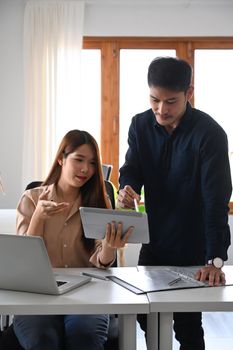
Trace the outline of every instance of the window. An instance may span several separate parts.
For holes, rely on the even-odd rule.
[[[204,111],[212,116],[223,128],[227,134],[229,146],[229,154],[231,165],[231,169],[233,172],[233,136],[232,119],[231,115],[233,70],[232,64],[233,58],[233,50],[226,50],[222,49],[214,50],[208,50],[205,49],[201,50],[195,50],[195,75],[194,79],[195,83],[195,107]]]

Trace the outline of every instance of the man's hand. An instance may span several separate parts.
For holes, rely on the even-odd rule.
[[[210,286],[216,286],[225,285],[226,281],[224,272],[222,270],[211,265],[207,265],[198,270],[196,274],[195,275],[196,279],[202,282],[208,280]]]
[[[136,199],[139,204],[140,199],[140,195],[135,192],[132,188],[131,186],[127,185],[124,188],[119,191],[119,194],[117,200],[117,207],[120,208],[130,209],[134,208],[134,199]]]

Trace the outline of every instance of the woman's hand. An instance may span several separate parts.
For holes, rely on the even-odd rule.
[[[121,222],[117,223],[113,221],[112,222],[107,224],[106,227],[106,232],[105,237],[102,242],[102,249],[99,258],[100,264],[105,267],[107,267],[115,260],[116,254],[118,248],[123,248],[127,242],[129,237],[132,233],[134,228],[133,226],[129,227],[124,233],[123,228],[123,226]]]
[[[117,223],[115,221],[111,221],[113,222],[107,224],[106,227],[105,242],[110,248],[114,248],[115,249],[124,247],[127,242],[130,235],[132,234],[134,227],[132,226],[127,229],[126,232],[123,232],[123,226],[121,222]]]
[[[36,208],[35,213],[34,213],[36,217],[44,220],[49,218],[62,212],[69,207],[70,204],[66,202],[64,202],[58,203],[51,200],[48,200],[48,194],[49,192],[47,188],[40,194],[39,199]]]

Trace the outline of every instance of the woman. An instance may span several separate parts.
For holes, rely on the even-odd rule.
[[[52,167],[46,179],[41,186],[24,192],[17,208],[17,233],[23,235],[34,235],[43,237],[53,267],[93,267],[106,268],[114,262],[116,255],[116,249],[124,246],[133,229],[129,228],[122,240],[122,224],[108,223],[106,229],[105,239],[101,241],[91,240],[84,237],[79,211],[79,206],[85,206],[107,208],[111,206],[106,193],[103,177],[98,146],[94,138],[88,132],[77,130],[72,130],[65,135],[59,147]],[[15,316],[13,323],[15,333],[22,347],[28,350],[55,350],[59,349],[94,350],[103,349],[107,336],[109,319],[107,315],[81,315],[47,316]]]

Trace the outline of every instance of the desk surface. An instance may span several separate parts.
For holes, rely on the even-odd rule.
[[[101,314],[105,313],[110,314],[119,314],[119,345],[122,350],[136,350],[136,313],[149,313],[149,303],[146,295],[137,295],[113,282],[101,280],[93,278],[91,282],[71,291],[59,296],[21,292],[0,290],[0,314],[9,314],[13,315],[18,314],[23,315],[38,314]],[[82,271],[99,273],[104,275],[106,272],[95,269],[76,269],[55,269],[55,272],[62,274],[66,273],[74,275],[78,274]]]
[[[214,311],[233,311],[233,286],[222,286],[218,287],[211,287],[199,288],[176,290],[157,292],[148,293],[147,296],[149,300],[150,304],[150,312],[171,312]],[[226,275],[226,281],[229,274],[233,275],[233,266],[225,266],[223,269]],[[146,270],[156,269],[156,267],[145,267],[139,266],[138,268],[139,270],[148,269]]]
[[[0,290],[0,314],[74,314],[78,313],[89,314],[97,313],[120,314],[124,314],[149,313],[149,303],[146,295],[137,295],[120,286],[113,282],[109,281],[98,280],[93,278],[91,282],[71,291],[59,296],[21,292]],[[61,273],[68,273],[74,275],[85,269],[72,269],[55,269],[56,272]],[[94,269],[86,269],[91,271]]]
[[[233,311],[233,286],[227,286],[166,291],[160,292],[156,292],[140,295],[135,294],[113,282],[100,280],[93,278],[91,282],[67,293],[57,296],[39,294],[4,290],[0,290],[0,314],[73,314],[80,313],[91,314],[95,313],[124,314],[147,313],[151,312],[212,311]],[[74,269],[54,269],[59,273],[79,274],[83,269]],[[228,274],[233,275],[233,266],[225,266],[224,271],[226,274],[226,279]],[[145,267],[139,266],[138,270],[147,269],[154,269],[157,267]],[[138,268],[131,268],[122,268],[128,273]],[[97,271],[103,275],[109,274],[109,270],[106,271]],[[113,268],[110,270],[113,274],[117,268]],[[96,271],[96,269],[85,269],[87,271]]]

